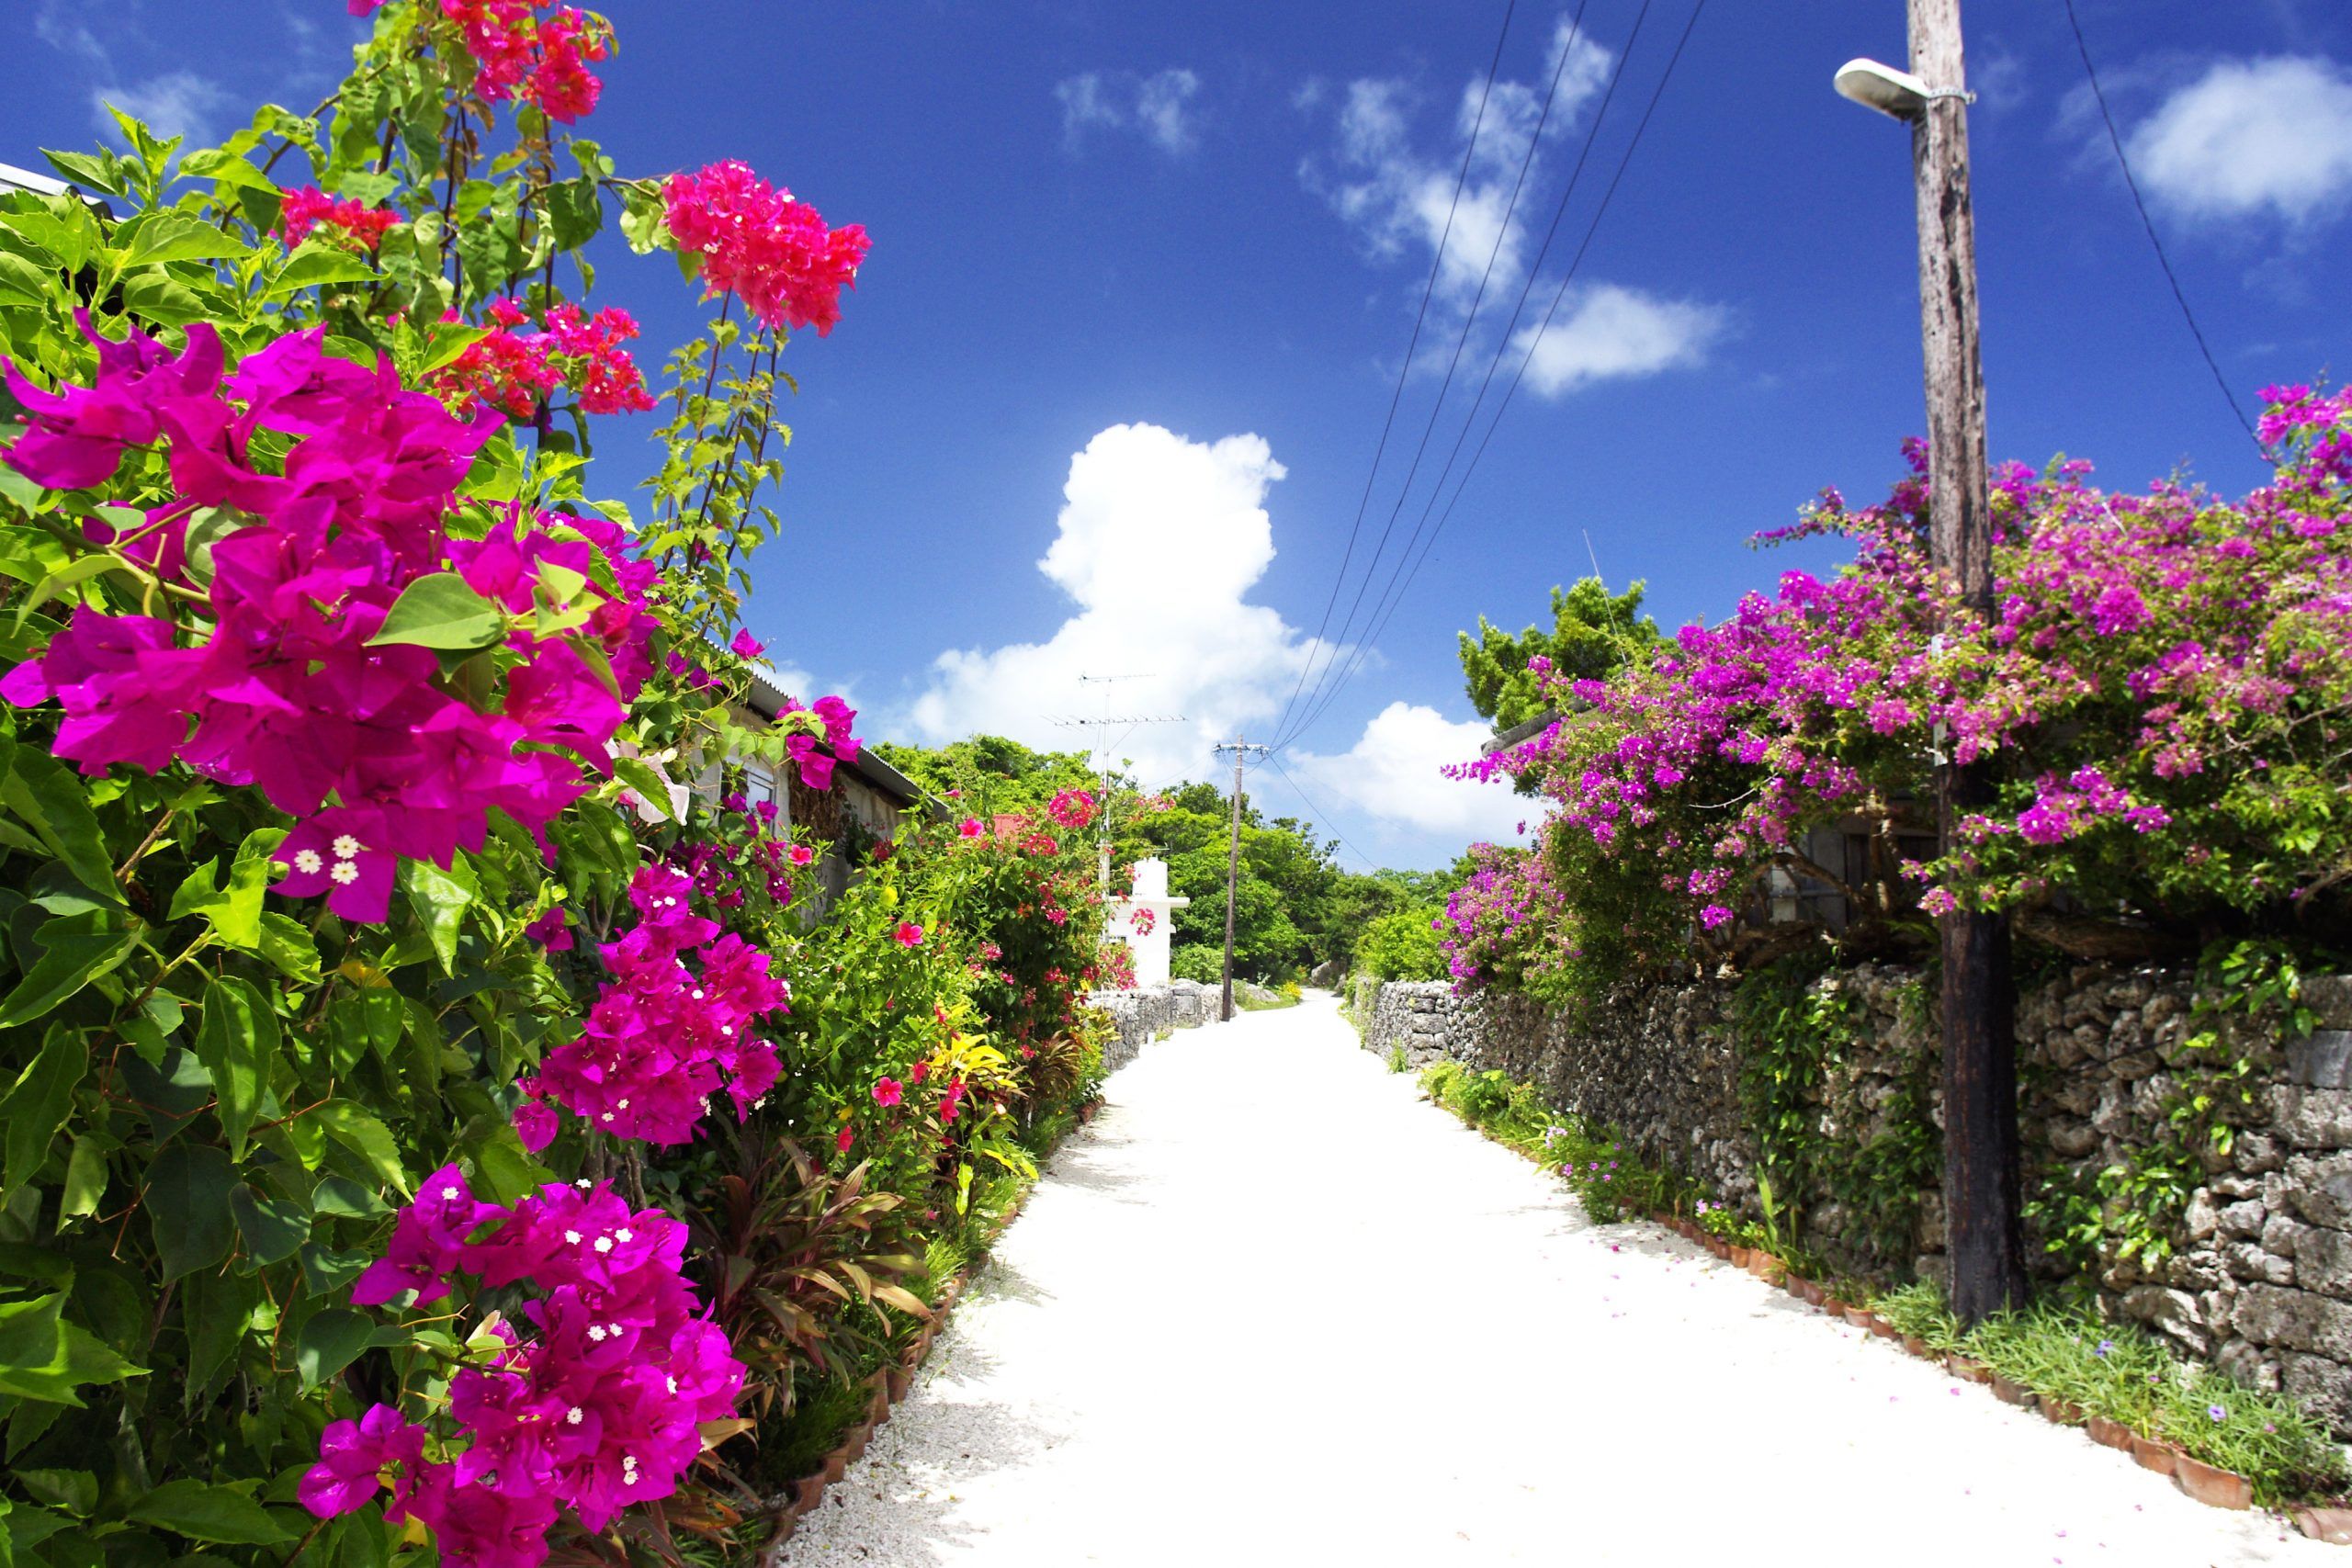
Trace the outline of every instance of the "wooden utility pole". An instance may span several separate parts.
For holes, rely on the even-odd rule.
[[[1268,754],[1272,748],[1265,745],[1251,745],[1238,736],[1234,741],[1214,746],[1213,752],[1220,755],[1229,750],[1235,755],[1222,976],[1221,1020],[1229,1021],[1233,1016],[1233,969],[1239,838],[1241,820],[1244,762],[1249,753]]]
[[[1929,89],[1922,109],[1912,120],[1929,457],[1931,555],[1934,570],[1962,611],[1990,621],[1994,605],[1987,448],[1959,0],[1907,0],[1911,73]],[[2024,1303],[2027,1287],[2020,1235],[2020,1176],[2009,924],[2006,916],[1961,910],[1940,916],[1944,1180],[1951,1310],[1966,1325]],[[1939,736],[1935,775],[1939,835],[1948,853],[1962,819],[1991,806],[1995,785],[1986,764],[1952,761]]]

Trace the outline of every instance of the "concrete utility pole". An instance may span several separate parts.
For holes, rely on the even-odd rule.
[[[1248,754],[1254,752],[1262,757],[1272,751],[1271,746],[1249,744],[1238,736],[1234,741],[1213,746],[1213,754],[1221,755],[1230,750],[1235,756],[1222,979],[1221,1020],[1229,1021],[1234,1015],[1233,990],[1233,967],[1239,836],[1241,822],[1243,766]]]
[[[1912,132],[1930,471],[1931,559],[1944,588],[1965,612],[1989,620],[1994,609],[1984,384],[1982,372],[1962,46],[1958,0],[1907,0],[1911,70],[1907,74],[1860,60],[1838,72],[1839,92],[1909,123]],[[2005,915],[1960,910],[1939,916],[1946,1213],[1951,1309],[1965,1325],[2023,1304],[2027,1292],[2020,1234],[2020,1184],[2009,922]],[[1953,762],[1939,733],[1934,772],[1940,841],[1949,850],[1961,822],[1994,798],[1994,781],[1985,764]]]

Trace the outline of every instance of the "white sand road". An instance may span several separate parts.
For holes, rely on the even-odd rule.
[[[783,1552],[795,1568],[1114,1565],[1401,1564],[2071,1564],[2165,1568],[2278,1562],[2352,1568],[2352,1551],[2305,1540],[2274,1517],[2205,1509],[2130,1461],[1820,1314],[1646,1223],[1597,1228],[1551,1177],[1458,1123],[1361,1047],[1330,998],[1311,994],[1304,1006],[1174,1035],[1113,1078],[1103,1113],[1065,1148],[943,1334],[915,1390]]]

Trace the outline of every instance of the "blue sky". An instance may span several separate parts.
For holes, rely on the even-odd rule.
[[[738,156],[875,242],[841,328],[797,342],[786,539],[762,566],[751,621],[800,684],[848,691],[876,735],[939,740],[982,728],[1068,745],[1052,718],[1099,710],[1186,715],[1119,745],[1155,783],[1206,773],[1214,735],[1272,730],[1328,600],[1404,352],[1502,4],[777,3],[616,0],[604,107],[582,127],[635,173]],[[1437,779],[1436,765],[1476,748],[1453,641],[1482,614],[1516,627],[1594,556],[1612,584],[1642,578],[1661,622],[1718,617],[1780,570],[1828,558],[1742,548],[1826,483],[1868,498],[1896,473],[1898,441],[1922,425],[1908,156],[1904,130],[1833,96],[1830,74],[1849,55],[1905,58],[1899,0],[1713,1],[1521,389],[1439,541],[1361,671],[1282,761],[1359,853],[1395,864],[1433,864],[1522,814],[1510,799]],[[2235,491],[2262,472],[2182,325],[2115,168],[2056,0],[1974,0],[1966,7],[1992,442],[1996,457],[2091,457],[2109,482],[2138,483],[2177,468]],[[2086,28],[2177,270],[2234,389],[2346,371],[2352,344],[2352,16],[2321,0],[2077,0]],[[0,109],[0,162],[94,141],[102,96],[215,137],[264,96],[307,107],[333,80],[356,28],[333,0],[19,0]],[[1625,77],[1533,299],[1541,310],[1690,6],[1656,0],[1628,49],[1639,0],[1591,0],[1428,465],[1442,464],[1620,54]],[[1486,130],[1358,555],[1389,517],[1576,6],[1519,5]],[[649,364],[692,330],[698,307],[669,265],[607,255],[598,295],[639,315]],[[1267,770],[1259,786],[1273,808],[1304,811],[1291,780]],[[601,451],[632,479],[634,432],[616,427]],[[1428,473],[1403,504],[1392,551],[1422,514]],[[1088,688],[1083,671],[1142,677]]]

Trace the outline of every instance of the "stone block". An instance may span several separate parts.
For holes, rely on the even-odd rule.
[[[2220,1224],[2219,1213],[2208,1190],[2200,1188],[2192,1193],[2183,1212],[2183,1222],[2188,1237],[2192,1243],[2204,1242],[2214,1235]]]
[[[2222,1346],[2213,1358],[2217,1368],[2241,1384],[2265,1392],[2277,1392],[2280,1382],[2280,1369],[2276,1358],[2266,1357],[2260,1348],[2241,1337],[2233,1337]]]
[[[2224,1205],[2218,1212],[2218,1229],[2222,1235],[2235,1239],[2254,1238],[2261,1235],[2268,1213],[2258,1199],[2250,1199]]]
[[[2143,1079],[2155,1073],[2161,1064],[2155,1051],[2143,1050],[2120,1055],[2109,1062],[2109,1070],[2115,1077],[2127,1081]]]
[[[2298,1283],[2304,1289],[2344,1300],[2352,1300],[2352,1235],[2339,1230],[2308,1229],[2296,1238],[2294,1258]]]
[[[2300,996],[2303,1004],[2312,1009],[2322,1027],[2336,1030],[2352,1030],[2352,975],[2303,976]]]
[[[2352,1146],[2352,1090],[2273,1084],[2269,1091],[2270,1121],[2277,1133],[2290,1143],[2303,1148],[2337,1149]]]
[[[2047,1142],[2052,1151],[2062,1157],[2071,1159],[2086,1157],[2098,1150],[2101,1140],[2098,1131],[2087,1122],[2053,1119],[2049,1125]]]
[[[2352,1089],[2352,1029],[2319,1029],[2306,1038],[2290,1043],[2287,1047],[2288,1077],[2296,1085],[2332,1089]]]
[[[2192,1348],[2199,1355],[2206,1354],[2212,1342],[2196,1297],[2186,1291],[2143,1284],[2126,1292],[2121,1305],[2126,1314]]]
[[[2237,1332],[2256,1343],[2323,1356],[2333,1361],[2352,1360],[2352,1305],[2301,1289],[2249,1282],[2239,1293],[2231,1319]]]
[[[2285,1153],[2276,1138],[2265,1133],[2244,1132],[2233,1141],[2233,1158],[2237,1170],[2249,1174],[2258,1174],[2277,1169],[2283,1164]]]
[[[2260,1241],[2265,1251],[2277,1256],[2290,1258],[2299,1257],[2301,1236],[2306,1233],[2306,1228],[2284,1214],[2271,1213],[2265,1221]]]
[[[2307,1409],[2339,1430],[2352,1424],[2352,1369],[2333,1358],[2320,1355],[2289,1353],[2279,1357],[2281,1389],[2303,1404]]]
[[[2220,1252],[2222,1267],[2234,1280],[2278,1285],[2290,1285],[2298,1282],[2296,1260],[2269,1254],[2255,1242],[2233,1241],[2223,1245]]]

